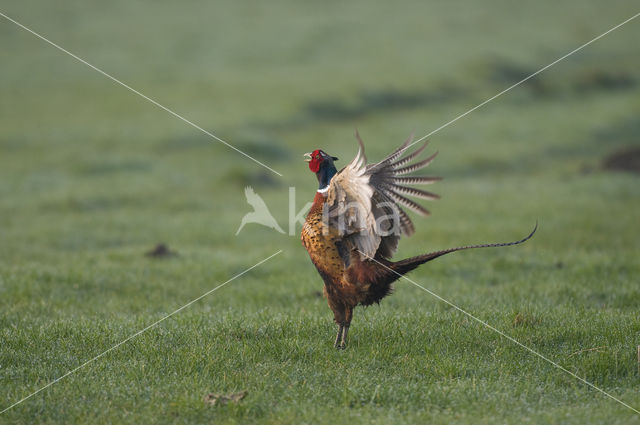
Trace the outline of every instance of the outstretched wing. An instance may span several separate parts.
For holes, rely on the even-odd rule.
[[[412,138],[408,139],[404,144],[380,162],[373,164],[367,164],[362,141],[356,132],[359,145],[359,150],[354,160],[331,179],[324,211],[326,220],[329,227],[337,230],[349,250],[356,249],[361,252],[361,258],[373,257],[377,254],[385,258],[390,258],[397,248],[398,242],[402,234],[409,236],[414,232],[413,223],[402,207],[405,207],[421,215],[429,215],[428,210],[406,196],[424,199],[439,199],[438,195],[407,185],[429,184],[441,179],[437,177],[415,176],[403,176],[428,166],[438,153],[424,160],[412,163],[426,147],[427,143],[411,153],[404,155]]]

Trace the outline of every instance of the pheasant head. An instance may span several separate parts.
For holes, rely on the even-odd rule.
[[[328,187],[330,180],[337,172],[334,161],[339,159],[330,155],[319,149],[317,149],[310,153],[304,153],[305,161],[309,163],[309,169],[314,173],[315,173],[319,183],[319,189],[322,190]]]

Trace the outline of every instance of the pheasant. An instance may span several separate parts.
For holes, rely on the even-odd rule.
[[[301,239],[324,283],[324,294],[333,313],[338,329],[334,345],[338,349],[345,349],[354,307],[359,305],[366,306],[377,303],[392,292],[392,283],[420,265],[446,254],[466,249],[517,245],[531,238],[537,229],[538,224],[526,238],[514,242],[463,246],[424,254],[398,261],[391,260],[402,235],[409,236],[414,233],[414,225],[402,207],[407,208],[422,216],[429,215],[429,211],[406,196],[429,200],[439,199],[439,195],[411,186],[429,184],[439,181],[440,177],[416,176],[405,176],[429,165],[436,156],[437,152],[425,159],[414,162],[426,147],[427,142],[411,153],[405,154],[412,137],[380,162],[367,164],[363,143],[356,131],[359,148],[357,155],[349,164],[338,172],[334,164],[338,159],[319,149],[304,155],[310,170],[316,174],[319,186],[302,228]]]

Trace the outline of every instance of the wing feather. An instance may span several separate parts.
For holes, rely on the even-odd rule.
[[[437,156],[438,152],[436,152],[428,158],[424,160],[406,167],[394,170],[397,175],[402,175],[410,173],[421,169],[429,165],[433,160]]]
[[[396,177],[393,179],[395,183],[404,184],[430,184],[439,181],[443,179],[440,177],[419,177]]]
[[[394,185],[389,188],[398,194],[402,194],[412,196],[423,199],[428,200],[435,200],[440,198],[439,195],[426,191],[410,187],[398,185]]]
[[[388,191],[383,189],[387,195],[394,199],[398,203],[408,208],[421,215],[425,216],[430,215],[429,211],[420,205],[413,201],[393,191]]]
[[[360,251],[362,258],[380,256],[390,258],[397,248],[398,242],[402,234],[409,236],[414,232],[414,225],[402,206],[423,216],[430,215],[429,211],[407,196],[430,200],[438,199],[439,195],[406,185],[429,184],[438,181],[438,177],[417,176],[399,177],[428,166],[438,153],[436,153],[424,160],[411,164],[426,148],[427,142],[408,155],[403,156],[412,140],[413,136],[409,137],[403,144],[380,162],[367,165],[364,144],[356,131],[359,148],[355,158],[331,179],[324,207],[324,213],[329,227],[337,231],[349,251],[356,249]]]
[[[427,147],[428,143],[428,141],[426,141],[422,146],[412,153],[401,159],[393,163],[392,166],[395,168],[397,168],[412,161],[415,158]]]

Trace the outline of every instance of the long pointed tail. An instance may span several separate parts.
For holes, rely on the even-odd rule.
[[[536,231],[539,223],[536,220],[536,225],[529,235],[522,239],[514,242],[501,243],[485,244],[474,245],[457,247],[429,253],[392,263],[391,268],[396,273],[396,277],[400,277],[397,274],[403,275],[411,271],[420,265],[430,261],[436,258],[452,252],[470,249],[508,246],[520,244],[530,239]]]

